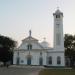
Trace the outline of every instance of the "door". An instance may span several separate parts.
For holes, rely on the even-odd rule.
[[[28,57],[27,60],[27,65],[31,65],[31,57]]]
[[[39,65],[43,65],[43,58],[41,56],[39,59]]]

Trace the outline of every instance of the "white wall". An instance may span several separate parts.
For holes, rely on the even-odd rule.
[[[64,66],[65,66],[65,62],[63,61],[65,61],[64,56],[64,52],[50,52],[49,54],[48,52],[48,57],[51,56],[52,56],[52,65],[49,66]],[[57,57],[60,56],[61,58],[61,64],[59,65],[57,63]],[[49,64],[48,63],[48,65],[49,65]]]
[[[55,66],[65,66],[65,62],[63,61],[65,61],[64,56],[64,52],[61,52],[57,51],[59,52],[54,51],[56,52],[52,51],[48,52],[44,51],[38,51],[34,50],[36,51],[31,51],[30,54],[32,56],[31,61],[32,59],[31,64],[32,65],[39,65],[40,52],[42,52],[43,61],[43,65]],[[20,63],[18,64],[23,64],[27,65],[27,56],[29,52],[30,51],[21,51],[19,54],[20,59]],[[17,59],[16,61],[17,56],[17,52],[18,51],[14,52],[14,55],[13,64],[16,64]],[[46,58],[50,56],[52,56],[52,65],[49,65],[47,61],[48,59]],[[61,58],[61,64],[59,65],[57,63],[57,56],[60,56]],[[23,59],[24,62],[23,63],[21,62]]]
[[[32,49],[42,49],[42,46],[37,42],[26,43],[28,42],[24,43],[22,43],[19,48],[19,49],[23,49],[27,50],[27,45],[30,44],[32,45]]]
[[[39,65],[40,52],[42,52],[43,64],[44,65],[46,65],[46,61],[47,53],[44,51],[38,51],[34,50],[36,51],[31,51],[30,54],[32,56],[31,61],[32,59],[31,64],[32,65]],[[27,56],[29,53],[29,51],[20,51],[19,55],[20,59],[20,63],[18,64],[26,64],[27,66]],[[13,64],[17,64],[16,63],[17,59],[16,61],[17,56],[17,52],[19,51],[15,51],[14,54],[13,60]],[[23,63],[21,62],[23,59],[24,62]]]

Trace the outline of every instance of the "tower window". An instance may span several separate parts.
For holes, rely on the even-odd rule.
[[[56,15],[56,18],[60,18],[60,15]]]

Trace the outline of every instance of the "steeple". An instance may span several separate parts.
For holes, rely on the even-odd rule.
[[[54,46],[55,50],[63,50],[64,52],[64,45],[63,32],[63,14],[58,8],[55,12],[54,14],[53,12],[54,20]]]
[[[54,15],[62,15],[63,17],[63,14],[59,9],[58,7],[56,11],[55,12],[55,13],[52,14]]]
[[[60,8],[61,4],[62,4],[60,0],[56,0],[56,10],[54,14],[52,15],[58,15],[58,14],[63,16],[63,14],[60,10]]]

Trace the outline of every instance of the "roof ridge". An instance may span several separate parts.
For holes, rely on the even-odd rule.
[[[28,37],[22,40],[23,41],[28,39],[29,40],[34,40],[38,41],[39,40],[31,36],[28,36]]]

